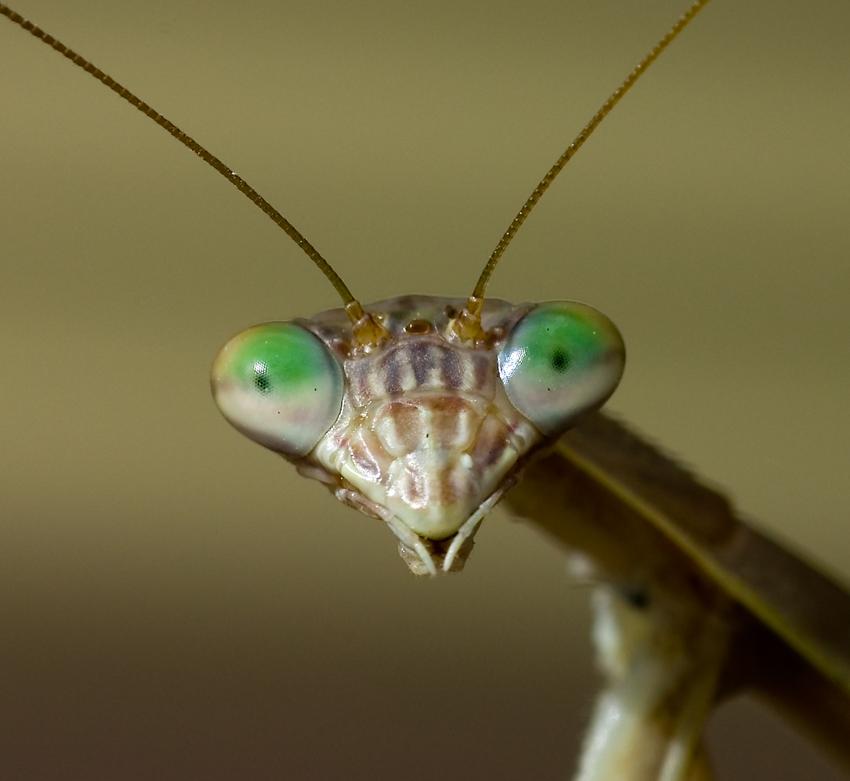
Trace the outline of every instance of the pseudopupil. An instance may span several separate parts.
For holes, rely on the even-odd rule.
[[[254,385],[262,394],[268,394],[271,389],[271,382],[268,373],[268,367],[263,363],[258,363],[254,365]]]
[[[551,365],[553,370],[558,373],[562,373],[566,371],[569,365],[569,357],[566,351],[561,348],[556,348],[551,355]]]

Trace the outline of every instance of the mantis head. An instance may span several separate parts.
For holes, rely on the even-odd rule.
[[[343,309],[331,310],[308,320],[259,325],[236,336],[218,354],[211,373],[215,401],[229,422],[250,438],[293,461],[301,473],[324,482],[338,499],[386,523],[399,539],[401,554],[414,572],[428,574],[461,568],[479,523],[513,481],[529,454],[558,436],[584,413],[600,406],[616,388],[625,362],[621,335],[606,316],[576,301],[516,306],[490,298],[482,309],[480,339],[460,339],[457,324],[463,300],[412,296],[372,304],[368,310],[384,332],[380,343],[362,347],[352,340],[352,325]]]

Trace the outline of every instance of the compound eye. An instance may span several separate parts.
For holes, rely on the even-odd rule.
[[[514,406],[545,434],[554,435],[563,431],[580,415],[602,405],[616,387],[622,375],[625,359],[625,348],[619,332],[610,320],[592,307],[575,302],[548,302],[535,307],[514,327],[498,356],[499,371],[507,396]]]
[[[290,456],[303,456],[313,448],[336,420],[342,405],[344,380],[341,366],[327,346],[309,330],[297,324],[284,322],[258,325],[235,336],[220,351],[213,364],[211,382],[214,399],[225,418],[245,435],[267,447]]]

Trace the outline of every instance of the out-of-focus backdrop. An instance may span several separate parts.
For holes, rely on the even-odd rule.
[[[410,576],[381,525],[337,505],[323,489],[227,427],[210,400],[206,373],[219,344],[247,325],[336,306],[335,294],[289,240],[210,170],[104,88],[4,20],[0,22],[0,357],[4,368],[0,390],[0,777],[50,779],[565,778],[573,764],[597,682],[589,645],[587,591],[569,582],[561,553],[499,510],[485,522],[465,573],[431,582]],[[596,304],[619,324],[627,340],[630,365],[611,407],[731,493],[745,513],[847,582],[850,578],[847,487],[850,204],[850,4],[764,0],[742,4],[717,0],[663,57],[579,155],[515,241],[492,283],[491,294],[515,300],[575,298]],[[365,302],[402,293],[465,294],[519,203],[576,131],[686,4],[678,1],[347,3],[17,0],[20,10],[119,78],[237,169],[314,241]],[[711,724],[710,745],[721,778],[832,779],[839,773],[760,705],[742,701],[722,707]]]

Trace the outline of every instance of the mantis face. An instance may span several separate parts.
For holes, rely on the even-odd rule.
[[[399,539],[401,555],[418,575],[461,568],[479,522],[512,483],[529,453],[555,438],[584,413],[601,405],[612,393],[622,375],[625,352],[620,334],[608,318],[585,304],[567,302],[514,306],[499,300],[487,300],[481,318],[481,338],[461,340],[453,327],[464,300],[412,295],[377,303],[368,308],[387,334],[379,344],[361,348],[353,341],[351,324],[344,309],[335,309],[303,321],[259,325],[236,336],[220,351],[212,370],[212,391],[224,416],[248,437],[292,460],[303,475],[323,481],[339,500],[387,523]]]

